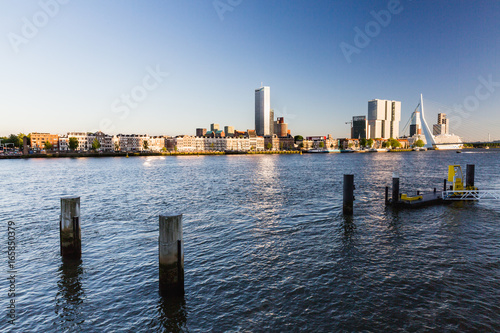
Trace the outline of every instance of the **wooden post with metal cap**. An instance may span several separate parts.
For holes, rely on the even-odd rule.
[[[182,222],[182,214],[166,214],[159,216],[159,285],[160,293],[164,296],[184,295],[184,260]]]
[[[66,258],[75,258],[77,259],[81,257],[81,239],[80,216],[80,197],[65,197],[61,199],[60,231],[60,251],[62,256]]]

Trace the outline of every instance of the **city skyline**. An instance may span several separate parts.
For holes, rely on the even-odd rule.
[[[112,1],[100,6],[91,3],[44,0],[0,3],[3,39],[0,43],[3,79],[0,87],[5,93],[0,103],[3,119],[0,134],[39,132],[62,133],[69,131],[103,131],[107,133],[141,133],[178,135],[191,133],[201,125],[217,122],[243,129],[254,128],[254,99],[250,94],[261,81],[266,86],[272,86],[275,118],[284,116],[294,133],[306,136],[331,133],[337,137],[349,137],[351,128],[344,123],[354,116],[366,114],[366,102],[375,98],[401,101],[401,122],[406,124],[419,101],[420,92],[425,96],[427,117],[434,119],[438,113],[446,113],[450,122],[450,131],[470,139],[484,139],[490,132],[493,139],[499,139],[500,69],[498,62],[500,30],[496,22],[500,9],[499,2],[452,3],[385,1],[347,3],[326,1],[311,3],[292,1],[285,6],[261,1],[220,2],[223,6],[208,2],[196,1],[188,3],[153,1],[143,4],[130,1]]]

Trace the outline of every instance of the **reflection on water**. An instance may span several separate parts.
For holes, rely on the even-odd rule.
[[[81,306],[85,298],[85,294],[81,284],[83,269],[81,260],[68,259],[64,259],[61,264],[58,271],[59,278],[57,296],[56,294],[55,312],[58,318],[58,321],[61,328],[71,330],[75,329],[85,321],[80,309]]]
[[[185,299],[183,295],[182,297],[160,297],[157,307],[158,311],[158,319],[162,328],[164,332],[179,332],[186,331],[187,315]]]

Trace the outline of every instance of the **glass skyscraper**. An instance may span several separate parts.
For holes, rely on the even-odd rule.
[[[271,120],[270,95],[270,87],[266,86],[263,86],[255,90],[255,128],[257,136],[263,136],[272,135],[271,127],[273,124]]]

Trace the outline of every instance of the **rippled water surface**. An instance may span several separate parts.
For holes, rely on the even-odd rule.
[[[412,211],[395,211],[384,208],[384,187],[390,184],[393,171],[400,173],[403,192],[441,188],[449,164],[476,164],[476,186],[500,190],[500,152],[476,150],[460,154],[453,152],[424,152],[420,153],[212,156],[0,160],[1,264],[2,280],[0,292],[1,312],[0,331],[39,332],[101,332],[312,331],[322,332],[353,331],[473,331],[492,332],[500,330],[500,202],[493,201],[430,207]],[[162,299],[158,292],[158,214],[178,212],[183,214],[185,250],[185,296],[180,299]],[[81,196],[82,240],[82,260],[78,263],[62,263],[59,251],[60,196]],[[17,255],[16,260],[16,321],[14,326],[7,322],[7,221],[16,222]],[[342,176],[346,173],[354,173],[356,186],[355,213],[351,220],[342,217]]]

